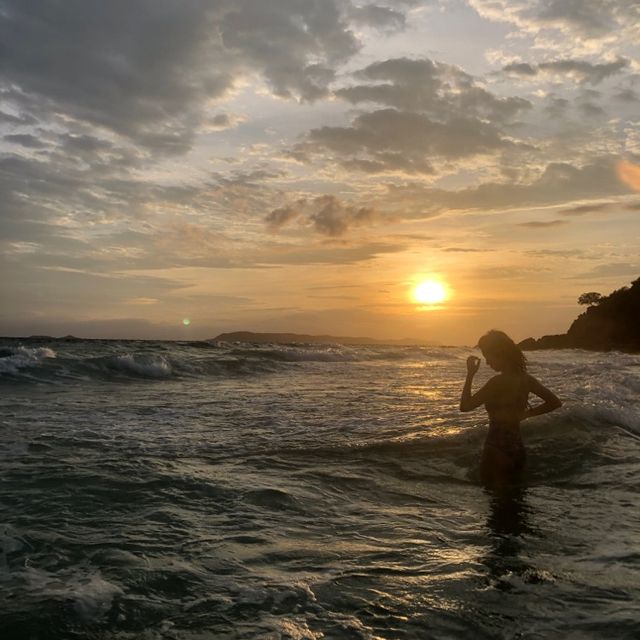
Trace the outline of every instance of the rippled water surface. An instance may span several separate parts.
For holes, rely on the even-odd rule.
[[[522,425],[529,461],[525,485],[503,496],[490,496],[477,481],[476,464],[486,428],[482,411],[460,415],[457,408],[468,350],[447,348],[276,346],[141,342],[24,342],[0,341],[0,637],[4,639],[87,638],[310,638],[640,638],[640,356],[569,351],[531,353],[530,370],[566,401],[562,409]],[[490,375],[483,366],[478,383]]]

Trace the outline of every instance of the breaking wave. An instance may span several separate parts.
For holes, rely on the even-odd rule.
[[[458,357],[456,350],[414,347],[352,347],[341,345],[257,345],[233,343],[193,342],[93,341],[86,340],[71,344],[55,344],[56,350],[48,346],[27,346],[16,341],[5,341],[5,346],[0,346],[0,382],[25,383],[53,383],[74,380],[124,381],[129,380],[164,380],[173,378],[248,375],[266,374],[307,363],[329,363],[380,362],[425,358],[435,361]]]

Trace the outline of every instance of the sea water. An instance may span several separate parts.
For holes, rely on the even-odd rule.
[[[0,341],[0,637],[4,640],[64,638],[128,639],[289,638],[296,640],[327,638],[639,638],[640,629],[640,356],[553,350],[529,354],[530,371],[564,400],[562,409],[522,424],[529,461],[524,484],[505,495],[491,495],[478,483],[477,461],[487,426],[483,410],[461,415],[457,408],[470,348],[221,344],[212,342],[52,341]],[[483,364],[476,380],[478,386],[491,374]]]

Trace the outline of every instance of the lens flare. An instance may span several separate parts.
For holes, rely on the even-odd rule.
[[[640,191],[640,165],[634,164],[625,160],[620,160],[617,165],[617,172],[618,178],[630,188],[636,191]]]
[[[188,318],[184,318],[182,321],[183,325],[185,326],[189,326],[191,324],[191,320]]]

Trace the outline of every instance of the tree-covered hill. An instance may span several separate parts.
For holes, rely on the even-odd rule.
[[[596,350],[618,350],[640,352],[640,277],[627,286],[616,290],[604,297],[592,292],[580,296],[580,302],[590,306],[574,320],[566,334],[544,336],[538,339],[529,338],[519,344],[524,349],[567,348],[580,348]]]

